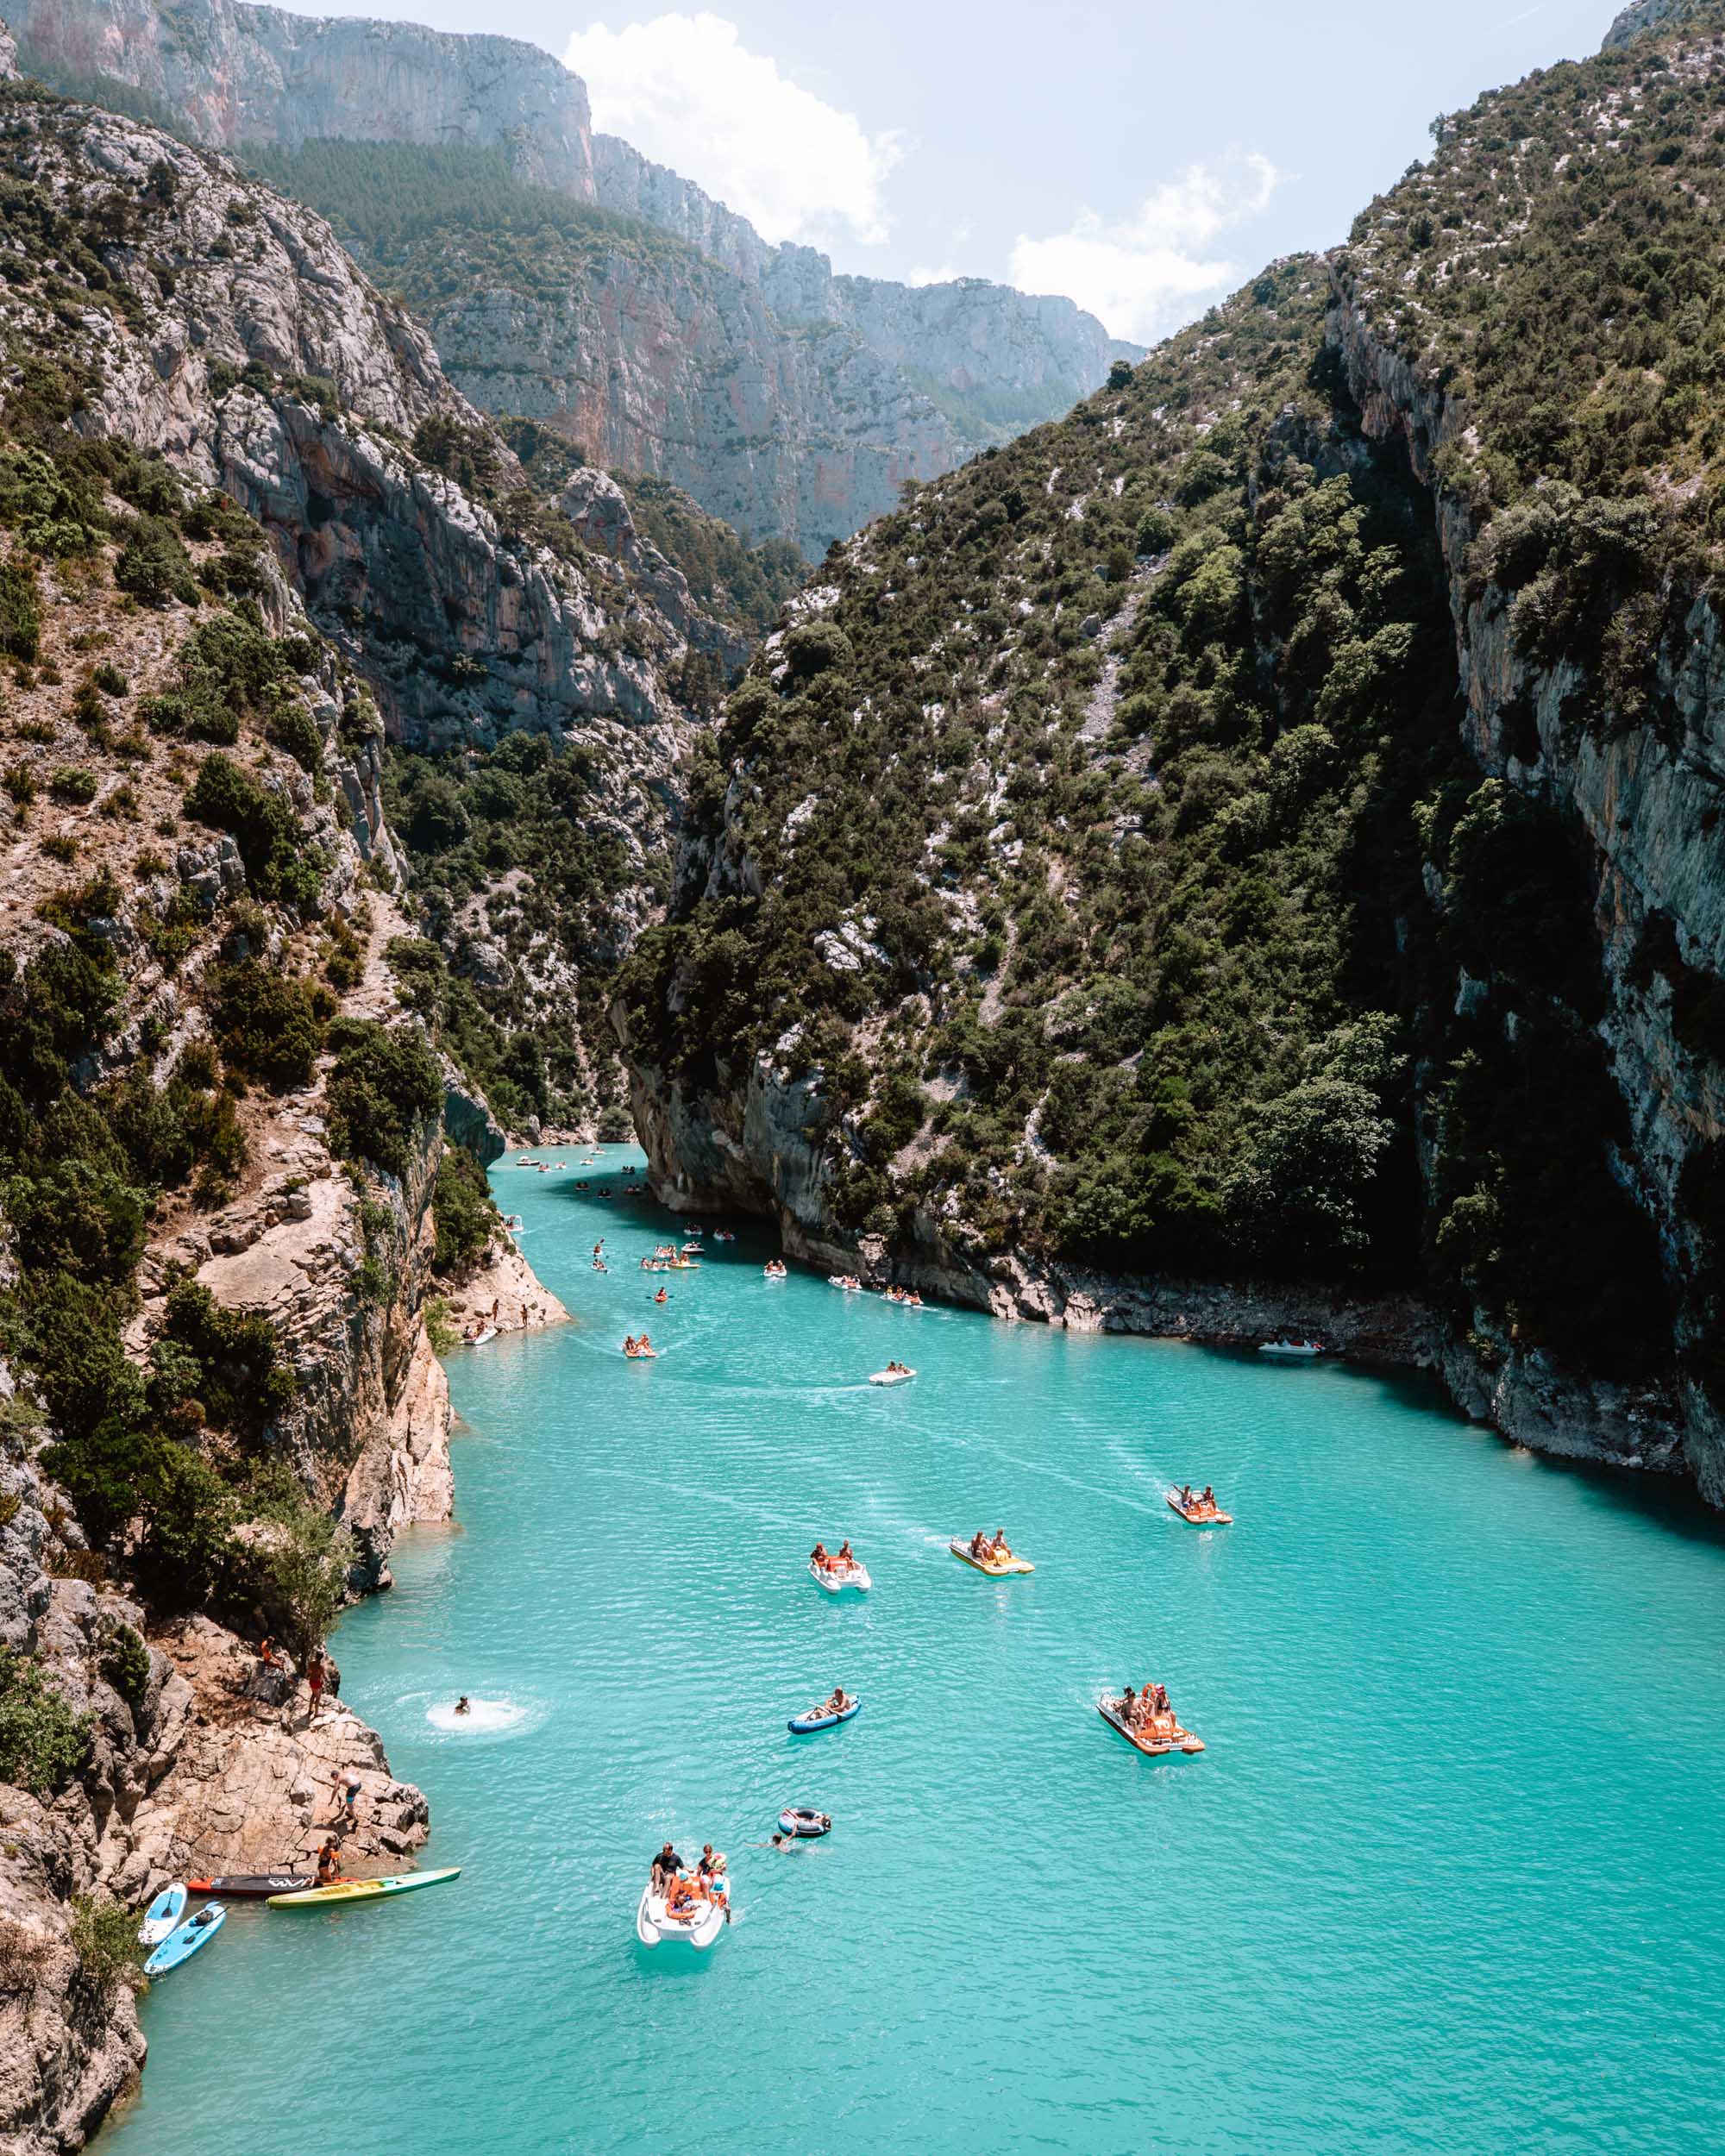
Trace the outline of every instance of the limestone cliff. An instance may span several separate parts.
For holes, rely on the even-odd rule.
[[[349,1594],[387,1584],[390,1545],[405,1526],[449,1516],[448,1395],[427,1323],[444,1130],[486,1155],[490,1112],[436,1056],[391,968],[405,864],[384,812],[381,705],[395,728],[492,735],[511,725],[591,740],[595,783],[614,787],[621,875],[660,841],[667,804],[644,800],[640,775],[686,724],[655,660],[688,649],[615,558],[587,555],[568,522],[528,498],[509,453],[445,383],[423,337],[375,298],[317,220],[142,122],[71,105],[11,79],[0,47],[0,122],[9,156],[0,318],[11,360],[0,392],[0,628],[9,671],[0,793],[0,1693],[33,1711],[10,1720],[0,1769],[0,2141],[22,2156],[78,2147],[142,2061],[127,1975],[113,1952],[121,1913],[175,1873],[302,1864],[329,1821],[329,1777],[355,1767],[364,1789],[354,1868],[390,1869],[425,1838],[425,1800],[392,1776],[376,1737],[339,1706],[310,1723],[306,1690],[218,1624],[314,1641]],[[505,660],[503,678],[463,661],[462,605]],[[511,1252],[519,1323],[556,1314]]]
[[[768,245],[741,216],[616,138],[591,135],[585,87],[545,53],[509,40],[449,36],[405,24],[304,18],[222,0],[162,11],[141,0],[26,0],[16,11],[26,64],[60,86],[109,102],[138,101],[200,143],[288,158],[271,166],[287,187],[328,208],[317,144],[365,142],[497,154],[517,179],[669,236],[645,251],[621,229],[613,246],[587,243],[511,271],[499,263],[491,232],[475,251],[453,229],[432,273],[373,252],[360,205],[347,236],[373,268],[406,292],[435,337],[454,380],[483,410],[549,420],[599,462],[667,476],[752,537],[791,536],[812,558],[892,505],[905,478],[929,478],[1063,408],[1137,348],[1113,344],[1096,321],[1063,299],[1031,298],[977,279],[916,291],[888,281],[834,277],[826,257],[806,247]]]

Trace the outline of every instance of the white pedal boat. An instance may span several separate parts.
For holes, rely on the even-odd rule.
[[[693,1903],[689,1918],[670,1915],[664,1896],[654,1893],[650,1881],[637,1906],[637,1934],[643,1946],[656,1947],[663,1943],[684,1943],[699,1952],[710,1948],[724,1927],[726,1909],[722,1898]]]
[[[882,1369],[870,1374],[868,1382],[872,1385],[884,1387],[898,1385],[913,1381],[918,1374],[914,1368],[897,1369]]]
[[[811,1561],[808,1570],[818,1584],[831,1594],[837,1595],[848,1589],[867,1593],[873,1584],[866,1567],[855,1562],[845,1567],[822,1568]]]
[[[1318,1358],[1323,1352],[1322,1344],[1313,1340],[1283,1338],[1260,1344],[1258,1351],[1263,1357],[1284,1360],[1309,1360]]]

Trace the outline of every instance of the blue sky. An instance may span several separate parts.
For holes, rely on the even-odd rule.
[[[1113,333],[1148,341],[1185,321],[1273,256],[1339,240],[1356,210],[1427,150],[1430,119],[1539,66],[1596,50],[1616,0],[1543,0],[1531,6],[1452,0],[1440,13],[1366,0],[1318,0],[1311,11],[1252,0],[1143,0],[1044,7],[1017,0],[885,0],[848,8],[786,0],[572,6],[560,0],[373,0],[336,10],[518,35],[565,58],[589,81],[598,126],[624,136],[753,217],[769,235],[823,246],[839,269],[898,278],[975,273],[1069,294],[1101,314]]]

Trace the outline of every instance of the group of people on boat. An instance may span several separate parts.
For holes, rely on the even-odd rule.
[[[668,1915],[691,1920],[699,1906],[717,1902],[724,1908],[729,1922],[727,1858],[706,1843],[692,1873],[668,1839],[653,1859],[650,1877],[652,1891],[664,1898]]]
[[[839,1551],[835,1555],[828,1552],[823,1541],[819,1540],[811,1554],[811,1563],[819,1570],[833,1574],[844,1574],[857,1569],[858,1563],[848,1538],[843,1542]]]
[[[656,1358],[656,1351],[651,1345],[649,1336],[643,1331],[639,1336],[625,1336],[623,1349],[624,1355],[630,1359]]]
[[[884,1291],[884,1299],[889,1302],[900,1304],[907,1307],[919,1308],[923,1307],[923,1300],[915,1289],[889,1285]]]
[[[776,1259],[768,1259],[763,1269],[764,1277],[770,1281],[781,1281],[787,1278],[787,1269],[782,1261]]]
[[[1182,1508],[1189,1513],[1215,1513],[1219,1508],[1212,1486],[1206,1484],[1201,1495],[1195,1495],[1189,1483],[1180,1487],[1178,1495]]]
[[[894,1358],[885,1367],[885,1374],[888,1376],[909,1376],[914,1375],[909,1367]]]
[[[1128,1684],[1119,1703],[1118,1710],[1121,1721],[1131,1730],[1145,1735],[1175,1735],[1179,1730],[1165,1686],[1157,1683],[1147,1685],[1137,1692]]]
[[[856,1276],[847,1274],[831,1277],[831,1283],[844,1292],[861,1292],[862,1283]]]
[[[1009,1560],[1013,1555],[1002,1530],[997,1530],[992,1540],[979,1530],[972,1538],[969,1545],[969,1555],[979,1564],[998,1564]]]

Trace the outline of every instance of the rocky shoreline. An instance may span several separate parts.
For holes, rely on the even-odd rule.
[[[1463,1414],[1495,1427],[1509,1441],[1558,1457],[1678,1475],[1692,1470],[1669,1388],[1620,1386],[1575,1379],[1540,1352],[1482,1327],[1463,1338],[1421,1298],[1400,1291],[1348,1294],[1315,1285],[1135,1277],[984,1247],[959,1219],[917,1211],[909,1238],[889,1249],[884,1238],[839,1229],[827,1211],[826,1115],[818,1088],[763,1054],[742,1083],[697,1099],[631,1053],[624,1015],[614,1011],[630,1075],[633,1105],[655,1198],[678,1214],[732,1210],[775,1220],[787,1254],[826,1273],[851,1271],[873,1288],[894,1283],[1009,1321],[1043,1321],[1076,1331],[1127,1332],[1240,1349],[1283,1334],[1319,1338],[1348,1361],[1433,1372]]]
[[[235,1633],[198,1614],[152,1626],[137,1603],[104,1586],[51,1572],[73,1527],[52,1488],[28,1464],[0,1471],[0,1509],[12,1508],[0,1535],[0,1645],[29,1650],[96,1730],[89,1770],[51,1802],[13,1788],[0,1791],[0,1961],[28,1968],[28,1983],[0,1990],[0,2156],[57,2156],[82,2146],[114,2105],[135,2091],[147,2050],[129,1984],[93,1978],[73,1940],[80,1896],[141,1907],[169,1880],[221,1872],[309,1867],[324,1833],[340,1833],[345,1868],[361,1876],[399,1868],[428,1838],[430,1810],[422,1790],[394,1777],[380,1736],[337,1698],[326,1697],[314,1716],[308,1686],[292,1664],[273,1670]],[[360,1454],[380,1484],[412,1461],[417,1500],[407,1512],[378,1517],[391,1540],[402,1526],[451,1516],[448,1388],[421,1325],[400,1386]],[[566,1314],[511,1245],[467,1284],[471,1298],[510,1302],[501,1321],[511,1330],[557,1322]],[[127,1696],[110,1681],[115,1642],[129,1633],[143,1642],[148,1675]],[[358,1824],[336,1830],[331,1782],[338,1769],[359,1777]],[[380,1560],[365,1586],[387,1587],[388,1570]]]

